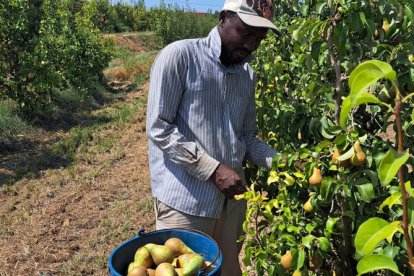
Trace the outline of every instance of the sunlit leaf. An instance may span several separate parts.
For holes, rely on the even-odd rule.
[[[392,259],[387,256],[383,255],[367,255],[359,261],[357,265],[357,269],[358,275],[361,275],[367,273],[385,269],[390,270],[399,275],[403,275],[399,270],[397,265]]]
[[[325,237],[321,237],[317,239],[318,243],[319,243],[319,247],[322,251],[327,252],[331,250],[331,244],[327,238]]]
[[[345,98],[342,104],[342,107],[340,117],[340,124],[342,127],[345,125],[347,118],[348,113],[352,110],[352,108],[356,107],[362,104],[373,103],[381,103],[381,101],[379,100],[373,95],[366,92],[361,92],[358,94],[351,95],[353,94],[351,94]]]
[[[383,208],[387,205],[390,210],[394,205],[400,205],[402,204],[401,200],[401,196],[402,196],[400,192],[398,192],[393,194],[383,201],[379,208],[379,212],[383,212]]]
[[[379,159],[379,164],[378,169],[380,181],[382,186],[388,185],[393,179],[402,165],[407,161],[409,157],[409,153],[407,152],[399,153],[392,149],[390,149],[386,154]]]
[[[330,234],[334,233],[334,227],[336,223],[337,223],[339,219],[340,221],[340,218],[333,218],[329,217],[326,223],[326,229]]]
[[[358,229],[357,233],[355,237],[355,246],[358,254],[362,256],[366,255],[372,252],[383,239],[388,239],[398,230],[400,222],[398,221],[390,223],[380,218],[375,217],[369,219],[362,224]]]
[[[371,85],[375,84],[378,80],[383,79],[395,80],[396,76],[396,73],[388,63],[376,60],[369,60],[358,65],[352,72],[350,76],[348,84],[351,90],[350,94],[355,95],[366,91]]]

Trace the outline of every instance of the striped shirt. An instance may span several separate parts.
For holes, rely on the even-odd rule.
[[[239,170],[245,157],[260,166],[271,167],[272,158],[276,151],[257,138],[255,107],[255,75],[248,62],[252,57],[248,57],[242,63],[226,67],[220,63],[221,41],[217,26],[206,38],[181,40],[170,44],[159,53],[151,69],[147,116],[147,128],[151,183],[153,196],[170,207],[191,215],[215,218],[219,218],[226,198],[209,178],[220,163]]]

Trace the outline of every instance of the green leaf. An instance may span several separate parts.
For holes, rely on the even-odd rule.
[[[399,275],[403,275],[399,270],[397,265],[392,259],[387,256],[383,255],[367,255],[359,261],[357,265],[357,269],[358,275],[360,275],[371,272],[379,270],[383,270],[385,269],[390,270]]]
[[[362,104],[372,103],[376,103],[378,104],[382,102],[379,100],[373,95],[366,92],[361,92],[358,94],[351,94],[345,98],[342,104],[342,107],[340,117],[340,124],[342,127],[345,125],[348,113],[352,110],[352,108],[356,107]]]
[[[358,229],[357,233],[355,237],[355,247],[358,254],[363,256],[368,254],[372,252],[382,240],[386,239],[390,239],[397,230],[398,230],[400,222],[398,221],[393,222],[389,223],[383,219],[375,217],[364,222]]]
[[[340,220],[340,218],[335,218],[329,217],[326,223],[326,229],[330,234],[334,233],[334,227],[338,220]]]
[[[383,201],[379,208],[379,212],[383,213],[382,212],[384,211],[382,211],[385,206],[388,206],[389,209],[391,209],[393,205],[402,205],[401,198],[402,196],[400,192],[396,192]]]
[[[399,153],[392,149],[390,149],[386,154],[379,159],[379,164],[378,169],[380,181],[382,186],[388,185],[392,180],[395,176],[402,165],[407,161],[409,157],[409,152]]]
[[[331,177],[326,177],[324,178],[323,178],[320,191],[320,197],[322,201],[326,202],[330,202],[333,196],[335,188],[336,185]]]
[[[302,238],[302,244],[306,247],[310,249],[312,245],[312,242],[315,238],[316,237],[312,235],[308,235]]]
[[[336,159],[339,161],[344,161],[349,159],[353,156],[355,152],[354,147],[351,147],[348,151],[341,155]]]
[[[305,251],[304,249],[300,249],[298,253],[297,265],[296,268],[299,269],[303,267],[305,260],[306,254],[305,256]]]
[[[376,60],[370,60],[362,63],[355,68],[352,72],[350,76],[348,84],[351,90],[350,94],[353,95],[358,94],[367,90],[371,85],[375,84],[378,80],[383,79],[396,80],[396,73],[388,63]]]
[[[366,202],[371,202],[375,197],[374,189],[372,184],[370,183],[366,183],[368,184],[357,185],[358,192],[362,200]]]
[[[319,243],[319,247],[322,251],[327,252],[330,250],[331,250],[331,244],[327,238],[325,237],[321,237],[317,239],[318,243]]]

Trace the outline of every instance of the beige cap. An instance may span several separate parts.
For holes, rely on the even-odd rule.
[[[276,32],[276,33],[280,33],[276,26],[274,25],[272,21],[274,13],[274,8],[272,0],[225,0],[224,5],[222,10],[226,10],[236,12],[242,21],[246,24],[250,26],[257,27],[269,28]]]

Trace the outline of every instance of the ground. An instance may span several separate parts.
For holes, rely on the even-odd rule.
[[[0,275],[107,275],[107,262],[110,252],[122,242],[133,237],[141,228],[149,231],[154,230],[154,218],[150,193],[145,126],[146,95],[148,90],[148,83],[144,82],[138,89],[121,93],[88,114],[93,118],[110,118],[110,120],[100,120],[87,143],[77,150],[73,162],[64,162],[50,158],[46,166],[32,166],[37,162],[48,158],[53,151],[53,146],[74,133],[74,129],[54,128],[43,130],[32,137],[28,137],[19,144],[3,148],[0,159]],[[37,168],[34,173],[19,177],[19,169],[24,167]],[[131,51],[142,51],[143,47],[135,45]],[[9,181],[13,175],[17,181]],[[126,114],[111,115],[118,112]]]

